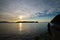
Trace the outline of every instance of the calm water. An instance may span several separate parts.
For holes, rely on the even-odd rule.
[[[15,34],[26,35],[30,35],[34,36],[35,35],[39,35],[43,33],[46,33],[47,31],[47,23],[0,23],[0,34]],[[31,38],[30,37],[30,39],[31,39]]]
[[[47,23],[0,23],[0,40],[35,40],[37,37],[36,36],[40,37],[38,36],[41,36],[41,34],[43,34],[47,32]],[[42,39],[43,39],[43,38],[42,37]]]

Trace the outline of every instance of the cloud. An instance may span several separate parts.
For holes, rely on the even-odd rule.
[[[60,2],[56,0],[55,1],[49,0],[0,0],[0,14],[1,16],[0,17],[3,19],[4,18],[10,19],[14,19],[15,20],[18,16],[23,15],[24,17],[24,15],[29,17],[30,18],[38,17],[51,14],[57,14],[55,13],[53,13],[57,11],[58,12],[60,9],[60,8],[57,7],[60,7],[60,3],[59,5]],[[53,2],[54,2],[54,3],[53,4]],[[2,18],[2,17],[3,17],[3,18]]]
[[[60,8],[52,8],[48,10],[47,13],[48,14],[54,14],[59,11],[60,11]]]

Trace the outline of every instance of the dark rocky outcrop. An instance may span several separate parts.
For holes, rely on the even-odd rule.
[[[51,22],[51,23],[60,24],[60,14],[56,15],[58,16],[55,16]]]

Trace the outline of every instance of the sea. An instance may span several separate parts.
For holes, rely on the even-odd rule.
[[[0,23],[0,40],[35,40],[35,37],[38,36],[39,36],[48,32],[47,27],[48,22],[42,22],[38,23]]]

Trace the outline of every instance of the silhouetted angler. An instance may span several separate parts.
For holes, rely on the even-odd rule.
[[[50,30],[50,23],[48,23],[48,33],[50,34],[51,33]]]

